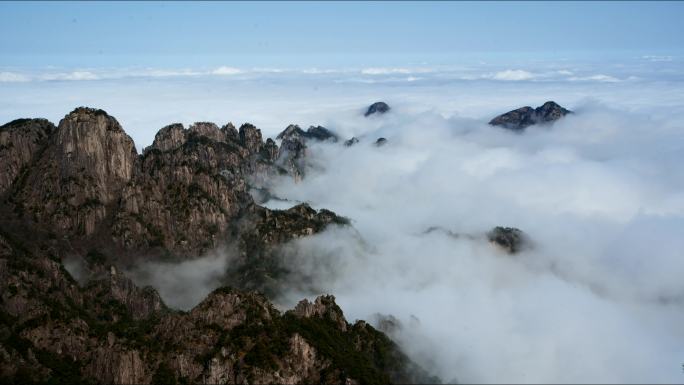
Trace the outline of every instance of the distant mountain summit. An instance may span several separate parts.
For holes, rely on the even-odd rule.
[[[388,105],[384,102],[376,102],[369,106],[367,110],[363,116],[367,117],[374,114],[383,114],[389,111],[390,109],[389,105]]]
[[[496,117],[489,122],[490,125],[499,126],[516,131],[520,131],[531,125],[540,124],[551,123],[572,112],[564,108],[552,101],[548,101],[541,106],[534,108],[527,106],[516,109],[503,114]]]
[[[301,180],[304,175],[306,166],[305,163],[306,150],[308,141],[333,142],[337,142],[339,139],[337,135],[324,127],[320,126],[311,126],[305,131],[301,129],[298,125],[290,124],[287,128],[277,135],[276,139],[280,139],[281,143],[280,150],[277,157],[278,164],[283,167],[294,176],[295,180]]]
[[[276,139],[291,139],[296,137],[306,139],[311,139],[315,140],[324,141],[329,140],[333,142],[338,142],[338,136],[326,128],[321,126],[311,126],[305,131],[298,126],[291,124],[287,128],[277,135]]]

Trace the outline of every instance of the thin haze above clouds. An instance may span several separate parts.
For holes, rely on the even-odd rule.
[[[157,130],[170,122],[253,122],[272,138],[289,124],[324,125],[346,138],[356,136],[363,140],[352,148],[330,144],[312,144],[307,158],[313,167],[301,184],[282,179],[272,185],[275,195],[324,207],[351,218],[354,229],[336,228],[287,244],[287,258],[300,274],[312,275],[320,291],[334,294],[349,319],[378,320],[377,314],[392,315],[404,326],[392,335],[413,358],[446,381],[477,382],[681,382],[684,359],[684,258],[684,170],[684,94],[681,57],[642,55],[619,63],[541,62],[530,65],[474,63],[456,66],[437,66],[419,63],[411,66],[337,68],[231,68],[33,70],[0,70],[0,117],[4,122],[15,118],[43,116],[55,121],[80,104],[103,108],[118,119],[140,148],[150,144]],[[173,305],[188,309],[220,281],[214,273],[230,263],[230,252],[176,265],[146,265],[133,272],[140,283],[154,285]],[[531,127],[521,136],[486,124],[494,115],[525,105],[537,106],[550,99],[577,112],[549,128]],[[497,225],[521,227],[533,240],[535,247],[515,256],[505,255],[480,238],[484,232]],[[393,111],[383,116],[363,118],[363,108],[378,99],[390,103]],[[293,283],[278,300],[284,308],[310,293]],[[456,233],[474,235],[455,239],[442,232],[424,233],[434,225]],[[382,148],[370,145],[379,136],[389,140]]]

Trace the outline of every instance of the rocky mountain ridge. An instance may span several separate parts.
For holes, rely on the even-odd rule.
[[[537,124],[549,124],[558,120],[568,114],[572,114],[573,112],[564,108],[552,101],[548,101],[541,106],[534,108],[527,106],[516,109],[500,115],[492,119],[489,124],[494,126],[498,126],[515,131],[522,131],[529,126]]]
[[[142,258],[182,259],[195,257],[229,244],[237,249],[236,261],[226,273],[226,284],[248,290],[275,291],[273,261],[280,245],[295,238],[315,234],[330,226],[347,226],[350,221],[327,210],[315,210],[303,203],[286,210],[272,210],[255,204],[249,187],[280,174],[298,178],[286,140],[306,146],[306,140],[319,140],[328,131],[319,126],[282,140],[280,147],[251,124],[217,126],[212,123],[196,123],[187,128],[177,123],[159,130],[153,143],[139,155],[132,141],[115,118],[98,109],[78,107],[56,125],[41,119],[22,119],[0,126],[0,167],[7,170],[0,184],[0,374],[3,382],[136,383],[298,383],[307,382],[346,383],[435,382],[406,357],[393,342],[364,322],[348,324],[333,297],[319,297],[314,303],[302,302],[293,311],[281,313],[263,295],[238,289],[220,288],[187,313],[168,308],[153,287],[139,288],[116,267],[131,265]],[[79,285],[64,268],[63,259],[74,256],[85,261],[88,279]]]
[[[86,239],[107,248],[140,254],[197,255],[218,245],[222,239],[238,239],[237,221],[265,209],[256,207],[249,191],[249,186],[277,175],[292,173],[279,162],[285,155],[271,138],[263,141],[260,130],[249,124],[243,124],[238,131],[231,123],[220,128],[212,123],[197,123],[186,129],[180,124],[167,125],[158,132],[152,145],[137,154],[134,144],[115,119],[101,110],[77,108],[55,126],[44,120],[16,120],[1,127],[0,167],[10,171],[3,174],[0,194],[4,208],[29,227],[46,229],[52,236],[80,241]]]

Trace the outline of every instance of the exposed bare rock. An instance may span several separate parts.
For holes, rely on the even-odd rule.
[[[263,159],[271,163],[276,161],[279,153],[278,145],[269,137],[262,148],[262,152],[261,154]]]
[[[532,242],[528,236],[522,231],[516,228],[498,226],[489,231],[485,234],[472,234],[455,232],[445,228],[437,226],[432,226],[427,229],[424,234],[439,232],[446,235],[451,238],[475,241],[479,242],[486,240],[497,247],[505,251],[509,254],[514,254],[532,247]]]
[[[261,184],[281,172],[275,164],[279,148],[271,138],[263,144],[260,131],[250,124],[243,125],[239,132],[230,124],[221,128],[209,123],[197,123],[187,130],[177,125],[165,127],[157,136],[154,144],[143,153],[139,160],[135,177],[123,190],[119,208],[112,225],[112,234],[115,241],[126,249],[135,250],[157,248],[178,255],[199,255],[228,241],[235,232],[234,223],[249,211],[254,202],[247,191],[249,183]]]
[[[180,123],[166,126],[158,132],[153,143],[140,156],[136,156],[134,144],[114,119],[101,110],[79,107],[68,115],[52,133],[46,121],[17,121],[6,126],[2,133],[21,133],[26,125],[43,127],[44,134],[38,129],[28,129],[40,133],[42,147],[30,147],[35,154],[18,158],[11,169],[25,168],[26,172],[14,184],[7,202],[17,216],[28,218],[54,236],[70,236],[77,243],[97,243],[99,248],[115,250],[110,254],[125,252],[130,255],[166,255],[192,257],[233,241],[239,232],[237,221],[254,211],[254,202],[248,191],[249,186],[261,187],[278,175],[288,174],[299,180],[303,176],[306,145],[299,136],[287,137],[280,148],[270,137],[263,143],[260,130],[249,124],[244,124],[238,132],[231,123],[219,128],[212,123],[196,123],[186,130]],[[305,135],[318,138],[334,135],[321,127],[312,127]],[[0,159],[13,159],[14,150],[1,148]]]
[[[337,142],[339,138],[336,134],[324,127],[320,126],[310,126],[307,130],[306,135],[307,139],[311,139],[321,141],[326,141]]]
[[[239,132],[240,143],[248,150],[250,154],[254,154],[259,152],[263,144],[262,138],[261,131],[254,126],[248,123],[245,123],[240,127]]]
[[[323,126],[311,126],[305,131],[301,129],[298,125],[291,124],[275,137],[281,140],[281,144],[276,163],[294,177],[296,181],[300,181],[305,175],[306,164],[307,142],[312,141],[323,141],[338,142],[338,136]]]
[[[531,243],[528,236],[523,232],[517,228],[505,227],[496,227],[488,232],[487,237],[490,242],[501,248],[510,254],[514,254],[531,246]]]
[[[317,317],[328,319],[335,323],[341,331],[346,331],[348,326],[341,309],[335,304],[335,297],[331,295],[319,296],[313,303],[305,299],[299,302],[296,306],[292,313],[298,317],[302,317],[306,318]]]
[[[135,285],[132,280],[117,270],[117,267],[111,266],[108,276],[105,278],[91,282],[88,286],[88,295],[93,296],[97,296],[102,299],[113,300],[118,302],[124,305],[134,320],[146,319],[165,311],[166,307],[163,302],[157,291],[151,287],[140,288]]]
[[[247,226],[255,230],[246,232],[243,237],[243,241],[250,243],[253,241],[263,245],[272,245],[286,242],[292,239],[317,233],[321,231],[331,224],[345,225],[349,224],[348,219],[339,216],[329,210],[323,209],[316,211],[307,204],[303,203],[286,210],[270,210],[258,208],[251,219],[252,223]]]
[[[229,290],[217,290],[211,294],[191,311],[189,314],[195,325],[215,325],[224,330],[230,330],[246,321],[248,317],[247,311],[258,311],[260,317],[267,320],[271,319],[273,310],[271,306],[264,297],[250,293],[247,294]]]
[[[55,125],[44,119],[18,119],[1,126],[0,127],[0,171],[0,195],[4,194],[23,171],[24,175],[29,170],[25,169],[32,163],[39,153],[47,145],[49,137],[55,131]]]
[[[353,137],[344,142],[345,146],[350,147],[358,143],[359,143],[359,139],[355,137]]]
[[[258,207],[242,226],[242,232],[238,244],[241,255],[228,269],[226,281],[243,290],[259,290],[272,298],[277,295],[282,280],[288,279],[291,267],[279,251],[280,246],[294,239],[311,235],[321,232],[329,226],[334,225],[344,226],[349,224],[349,220],[330,211],[323,209],[316,211],[306,204],[299,204],[287,210],[270,210]]]
[[[150,383],[152,376],[151,370],[146,362],[144,362],[139,351],[135,350],[129,350],[119,347],[98,347],[90,354],[91,360],[83,369],[83,377],[95,379],[100,383],[115,384],[143,384]]]
[[[197,122],[189,127],[188,131],[191,133],[196,133],[197,135],[206,137],[214,141],[219,142],[224,142],[227,140],[225,131],[220,130],[216,124],[209,122]]]
[[[227,123],[227,124],[221,127],[221,130],[224,134],[227,141],[238,142],[240,141],[239,133],[238,131],[232,123]]]
[[[276,139],[291,139],[298,138],[304,141],[308,140],[325,141],[338,142],[338,136],[326,128],[321,126],[311,126],[305,131],[301,129],[298,125],[293,125],[291,124],[276,137]]]
[[[574,113],[573,112],[562,107],[556,103],[552,101],[548,101],[541,106],[536,108],[535,111],[537,117],[537,121],[543,123],[552,122],[557,120],[568,114]]]
[[[516,131],[522,131],[527,127],[536,124],[545,124],[553,122],[572,112],[564,108],[552,101],[548,101],[541,106],[534,108],[527,106],[516,109],[496,117],[489,122],[490,125],[499,126]]]
[[[16,192],[12,197],[18,211],[39,223],[48,224],[55,233],[67,235],[91,235],[111,211],[111,204],[118,200],[121,190],[133,177],[136,151],[132,140],[123,130],[116,120],[101,110],[79,107],[69,114],[61,121],[42,154],[34,163],[25,178],[15,186]]]
[[[306,134],[299,126],[294,124],[290,124],[281,132],[276,136],[276,139],[284,139],[296,137],[304,137]]]
[[[196,255],[217,246],[231,225],[252,202],[244,176],[252,170],[251,156],[247,149],[232,141],[215,141],[196,132],[189,132],[180,146],[162,151],[154,145],[145,151],[139,161],[136,175],[131,182],[123,189],[118,209],[112,223],[112,237],[119,245],[132,250],[138,249],[161,248],[177,254],[184,253]]]
[[[382,137],[379,137],[374,144],[376,147],[380,147],[386,145],[388,141],[386,138]]]
[[[289,136],[282,140],[278,156],[278,164],[294,177],[295,181],[300,181],[304,176],[306,151],[307,147],[304,140],[299,136]]]
[[[390,106],[383,102],[377,102],[370,105],[367,110],[364,114],[365,117],[367,117],[374,114],[380,115],[390,111]]]
[[[180,147],[186,141],[187,133],[182,124],[176,123],[164,127],[156,133],[152,147],[161,151],[168,151]]]

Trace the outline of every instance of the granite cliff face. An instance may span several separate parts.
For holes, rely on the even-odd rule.
[[[552,101],[548,101],[541,106],[534,108],[527,106],[516,109],[496,117],[489,122],[490,125],[497,126],[516,131],[521,131],[532,125],[539,124],[548,124],[553,122],[572,112],[564,108]]]
[[[65,116],[56,127],[44,119],[20,119],[0,127],[0,167],[7,171],[0,180],[0,377],[3,382],[134,383],[373,383],[434,381],[408,360],[391,340],[362,321],[349,325],[331,296],[300,304],[292,311],[282,313],[254,289],[273,295],[277,294],[279,273],[288,266],[278,259],[279,246],[295,238],[312,235],[330,226],[348,226],[348,220],[324,209],[317,211],[303,203],[288,210],[272,210],[256,205],[248,190],[275,176],[302,177],[293,166],[303,155],[307,140],[333,140],[336,136],[321,126],[283,136],[280,147],[272,139],[263,140],[260,130],[247,123],[237,129],[231,124],[196,123],[188,128],[176,123],[160,129],[152,145],[138,155],[132,141],[115,119],[102,110],[80,107]],[[236,261],[225,274],[225,283],[239,289],[219,288],[188,313],[169,309],[152,287],[139,288],[115,266],[132,266],[141,258],[189,259],[201,255],[229,244],[237,250]],[[84,261],[84,273],[77,283],[61,262],[70,258]]]
[[[271,139],[263,140],[260,130],[249,124],[243,124],[238,131],[231,123],[220,128],[212,123],[197,123],[186,129],[180,124],[169,125],[159,131],[152,145],[138,155],[132,141],[115,119],[102,110],[78,108],[66,116],[56,128],[44,120],[21,120],[6,124],[1,131],[0,165],[9,171],[2,175],[3,206],[13,219],[27,223],[29,227],[44,229],[53,236],[71,238],[76,243],[131,254],[185,256],[197,256],[224,243],[239,239],[238,221],[249,217],[262,218],[249,192],[250,185],[258,185],[278,175],[289,175],[299,179],[304,171],[296,165],[304,155],[305,143],[303,138],[285,138],[281,148]],[[313,127],[308,131],[317,139],[329,131],[320,127]]]
[[[44,224],[60,235],[71,236],[92,235],[100,223],[111,213],[122,189],[132,179],[136,157],[136,151],[132,140],[123,130],[117,121],[101,110],[78,108],[64,118],[55,130],[51,130],[46,139],[37,143],[32,162],[24,164],[24,172],[15,178],[8,188],[15,212],[37,223]],[[40,135],[42,126],[38,125],[26,130],[25,141],[35,135]]]
[[[228,125],[220,129],[212,124],[202,123],[191,126],[187,131],[180,125],[167,126],[158,133],[153,144],[144,150],[137,163],[135,175],[123,190],[117,212],[111,222],[112,240],[125,249],[144,249],[155,248],[193,255],[200,254],[217,246],[230,230],[231,223],[248,211],[252,203],[244,176],[257,168],[257,163],[264,160],[258,156],[262,143],[238,140]]]

